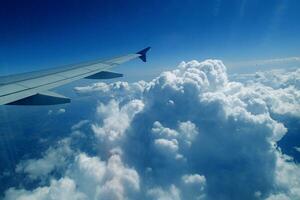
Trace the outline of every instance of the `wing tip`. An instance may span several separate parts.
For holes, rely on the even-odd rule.
[[[150,47],[146,47],[148,48],[145,48],[135,54],[139,54],[140,55],[139,58],[144,62],[148,61],[147,60],[147,57],[146,56],[147,52],[152,48]]]

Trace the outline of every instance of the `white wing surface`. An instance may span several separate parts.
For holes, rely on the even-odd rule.
[[[107,79],[119,77],[123,75],[107,71],[111,68],[134,59],[139,58],[146,63],[146,54],[150,47],[148,47],[138,52],[106,60],[90,62],[46,70],[42,71],[25,73],[16,75],[12,75],[0,77],[0,105],[51,105],[56,104],[69,103],[70,99],[59,94],[49,91],[49,90],[83,78],[96,79]]]

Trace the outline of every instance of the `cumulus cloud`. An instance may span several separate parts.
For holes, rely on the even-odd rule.
[[[49,186],[43,187],[39,187],[31,191],[23,190],[25,189],[18,190],[14,188],[11,188],[5,192],[5,199],[8,200],[40,200],[49,200],[66,199],[83,200],[87,199],[85,195],[81,193],[76,191],[76,186],[75,182],[71,179],[67,178],[62,178],[59,180],[52,180]]]
[[[101,160],[97,157],[90,157],[83,153],[76,156],[74,166],[66,173],[76,181],[78,189],[88,196],[88,199],[97,199],[101,198],[110,200],[110,199],[114,200],[125,199],[129,195],[133,195],[131,194],[140,190],[139,176],[135,170],[125,166],[122,161],[120,155],[114,154],[109,158],[107,162]]]
[[[140,182],[138,173],[132,168],[125,166],[122,161],[120,155],[116,154],[112,154],[106,162],[97,157],[93,157],[89,156],[84,153],[79,153],[74,156],[74,160],[69,163],[72,163],[65,172],[64,176],[58,180],[52,179],[49,184],[49,186],[39,187],[31,191],[23,189],[10,188],[5,192],[5,200],[16,199],[35,199],[40,200],[57,199],[95,199],[120,200],[129,198],[136,192],[138,192],[140,188]]]
[[[170,154],[176,153],[178,150],[178,141],[175,139],[170,140],[164,139],[155,139],[154,142],[155,146],[163,153]]]
[[[193,140],[198,133],[196,126],[192,122],[188,121],[184,122],[178,122],[177,125],[177,130],[174,130],[163,126],[159,121],[155,121],[151,130],[151,132],[153,135],[154,139],[153,143],[156,150],[158,150],[159,154],[164,155],[165,155],[167,160],[168,159],[173,158],[178,160],[180,159],[184,159],[183,155],[179,152],[187,146],[191,146]]]
[[[205,176],[197,174],[186,174],[182,176],[182,180],[183,184],[181,187],[183,191],[183,193],[185,197],[184,199],[198,199],[196,200],[204,199],[206,198],[204,190],[205,190],[206,184],[206,180]]]
[[[92,128],[97,137],[101,138],[102,139],[108,139],[109,141],[113,141],[119,139],[124,133],[129,126],[132,119],[135,115],[137,113],[141,110],[142,110],[144,105],[142,101],[138,100],[133,100],[121,107],[120,106],[115,100],[111,100],[107,105],[102,104],[102,103],[98,106],[97,111],[98,115],[102,116],[103,118],[102,122],[100,125],[96,123],[92,125]]]
[[[107,84],[102,82],[98,83],[95,83],[89,86],[77,87],[73,89],[80,95],[88,95],[92,94],[94,95],[96,93],[103,100],[107,98],[112,99],[110,98],[124,99],[128,99],[141,98],[142,95],[145,88],[145,85],[147,85],[147,82],[143,81],[136,82],[131,84],[124,82],[116,81],[118,82],[110,83],[112,84]]]
[[[293,162],[293,158],[289,156],[283,154],[279,151],[277,152],[276,153],[276,162],[275,179],[276,191],[275,189],[267,199],[267,200],[292,199],[299,199],[300,197],[300,166]]]
[[[259,71],[253,74],[236,74],[232,75],[232,79],[246,84],[249,85],[256,83],[259,83],[265,86],[268,86],[275,89],[284,88],[286,88],[290,86],[296,87],[298,90],[300,86],[300,77],[299,79],[300,73],[300,69],[291,70],[277,69],[273,69],[275,70],[263,71]]]
[[[16,172],[21,173],[21,172],[27,174],[30,179],[35,179],[47,177],[53,170],[62,170],[63,167],[69,162],[68,160],[70,156],[71,156],[73,152],[71,148],[69,146],[69,141],[70,140],[67,139],[59,141],[57,147],[51,147],[44,153],[43,154],[41,158],[37,159],[31,159],[22,161],[18,164],[16,168]]]
[[[175,185],[171,185],[169,188],[165,189],[159,188],[154,188],[150,189],[147,191],[147,195],[152,199],[159,200],[179,200],[181,199],[180,195],[180,191],[179,190]]]
[[[278,69],[264,72],[257,72],[254,74],[242,74],[234,75],[233,78],[235,80],[243,83],[247,85],[247,87],[251,89],[252,95],[258,96],[267,106],[270,110],[271,113],[282,115],[288,115],[298,117],[300,116],[300,79],[300,69],[292,70],[288,70]]]
[[[228,78],[225,65],[220,60],[207,60],[203,62],[194,61],[183,62],[173,71],[164,72],[150,82],[141,81],[136,83],[117,82],[112,84],[98,83],[85,87],[75,88],[78,93],[82,95],[97,93],[100,102],[97,106],[95,118],[80,122],[72,127],[72,131],[79,131],[86,124],[90,124],[93,139],[91,143],[96,149],[78,149],[73,145],[68,146],[73,149],[66,168],[62,169],[61,177],[54,179],[44,186],[39,186],[33,190],[11,188],[7,190],[5,199],[43,193],[42,199],[52,194],[51,188],[57,188],[63,180],[68,180],[72,186],[69,190],[76,197],[91,199],[163,199],[278,199],[282,198],[293,199],[300,199],[300,185],[298,180],[300,176],[300,167],[291,158],[281,152],[278,143],[288,130],[274,115],[299,117],[299,89],[297,85],[298,71],[276,74],[283,85],[275,85],[275,81],[265,81],[269,75],[260,75],[260,78],[249,80],[251,76],[240,80]],[[53,163],[56,157],[46,152],[41,159],[22,161],[17,169],[37,179],[43,174],[50,174],[57,166],[52,166],[42,172],[32,173],[39,170],[27,170],[32,168],[30,163],[43,163],[35,165],[43,166],[45,162]],[[62,151],[57,154],[65,156]]]

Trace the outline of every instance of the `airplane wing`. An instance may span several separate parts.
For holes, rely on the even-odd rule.
[[[72,100],[59,94],[49,91],[49,90],[83,78],[94,79],[109,79],[123,76],[122,74],[106,71],[111,68],[134,59],[139,58],[144,62],[146,62],[146,54],[150,47],[148,47],[136,53],[105,60],[78,64],[79,65],[73,65],[41,71],[25,73],[16,75],[12,75],[0,77],[0,105],[50,105],[57,104],[68,103]]]

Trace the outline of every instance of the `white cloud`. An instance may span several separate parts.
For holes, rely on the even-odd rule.
[[[72,126],[71,129],[72,130],[74,131],[75,130],[79,129],[83,126],[89,123],[91,121],[87,120],[82,120]]]
[[[287,115],[299,117],[300,115],[300,109],[298,105],[300,104],[300,69],[286,71],[281,69],[278,70],[274,70],[263,72],[257,72],[254,74],[238,74],[233,77],[234,80],[242,82],[247,85],[247,87],[252,89],[248,91],[253,94],[250,95],[259,97],[266,105],[270,110],[273,113],[281,115]]]
[[[271,106],[275,107],[260,90],[268,90],[267,86],[261,85],[246,85],[241,83],[228,81],[226,70],[220,61],[209,60],[201,63],[194,61],[187,63],[182,63],[177,70],[163,73],[147,85],[142,99],[145,103],[145,107],[131,123],[131,128],[126,139],[124,150],[126,156],[138,166],[143,168],[146,162],[146,167],[151,169],[151,174],[156,174],[155,183],[166,185],[174,183],[188,170],[204,175],[206,179],[206,184],[210,188],[207,192],[206,197],[216,199],[221,198],[230,199],[229,191],[236,191],[240,198],[246,199],[254,197],[255,192],[259,191],[263,197],[272,190],[274,184],[272,180],[275,172],[274,165],[276,149],[272,146],[283,137],[287,131],[283,124],[273,119],[270,113]],[[160,156],[166,154],[170,158],[181,155],[185,162],[173,162]],[[194,192],[194,197],[202,197],[206,195]],[[137,144],[137,150],[133,151],[129,148]],[[270,99],[275,100],[277,96],[267,95]],[[190,145],[185,146],[185,140],[190,141]],[[181,191],[189,191],[182,186]],[[287,105],[286,102],[282,102],[282,106]],[[152,155],[146,159],[144,155]],[[147,136],[149,129],[152,134]],[[256,165],[261,166],[258,171]],[[279,92],[275,88],[273,92]],[[153,150],[151,144],[155,144]],[[157,148],[161,151],[155,152]],[[223,165],[225,169],[219,167]]]
[[[99,83],[86,87],[76,88],[77,92],[81,94],[97,93],[100,103],[97,108],[95,119],[88,119],[95,137],[90,145],[97,146],[96,150],[87,149],[73,150],[73,160],[69,160],[68,167],[62,174],[63,179],[69,178],[76,186],[75,193],[81,194],[89,199],[103,198],[108,199],[221,199],[286,198],[295,199],[299,198],[299,182],[300,170],[298,165],[283,155],[277,147],[277,143],[288,131],[284,125],[273,117],[274,115],[299,117],[299,89],[297,80],[297,72],[292,72],[281,75],[277,73],[278,80],[287,83],[279,86],[275,84],[277,78],[270,82],[266,82],[268,75],[262,75],[252,81],[232,81],[227,77],[226,68],[220,60],[207,60],[203,62],[194,61],[181,63],[177,69],[163,73],[152,81],[133,83],[120,82],[109,84]],[[9,189],[6,195],[20,195],[24,192],[33,195],[43,187],[39,187],[35,190],[29,191],[19,189]],[[73,131],[79,131],[87,121],[83,122],[73,126]],[[45,152],[42,162],[53,159]],[[42,173],[38,173],[37,178],[42,174],[49,174],[56,166]],[[33,172],[26,172],[26,164],[21,169],[32,176]],[[43,190],[53,187],[50,182]],[[94,155],[85,153],[92,151]]]
[[[90,127],[90,122],[89,120],[82,120],[72,126],[71,128],[72,132],[71,136],[74,137],[82,138],[86,138],[86,134],[80,129],[83,129],[85,127]],[[87,126],[88,124],[89,126]]]
[[[59,199],[72,200],[70,199],[77,200],[87,200],[86,196],[82,193],[76,191],[76,185],[74,181],[73,180],[66,177],[67,178],[62,178],[58,181],[54,180],[53,179],[48,187],[39,187],[31,191],[23,190],[25,189],[18,190],[14,188],[10,188],[10,189],[6,191],[4,200],[55,200]]]
[[[187,122],[180,122],[179,125],[179,129],[178,131],[180,132],[180,136],[190,145],[191,145],[191,143],[195,138],[197,136],[198,132],[197,128],[195,124],[189,121],[185,121]]]
[[[177,130],[174,130],[163,126],[159,121],[155,121],[151,130],[151,131],[155,138],[153,142],[154,143],[154,147],[157,149],[160,154],[165,155],[169,160],[169,158],[180,159],[185,158],[180,154],[179,150],[183,150],[185,145],[189,147],[191,146],[192,142],[198,133],[197,127],[193,123],[189,121],[183,122],[178,122],[177,126],[178,126]]]
[[[66,112],[66,109],[62,108],[60,108],[57,112],[57,114],[62,114]]]
[[[201,199],[205,199],[206,195],[205,197],[206,178],[202,175],[196,174],[186,174],[182,176],[182,178],[183,186],[181,187],[183,191],[184,192],[182,192],[185,197],[185,199],[195,199],[199,200]]]
[[[272,69],[274,70],[264,71],[259,71],[252,74],[235,74],[231,76],[233,80],[241,82],[250,85],[255,83],[259,83],[263,85],[268,86],[275,89],[284,88],[291,86],[293,86],[299,89],[300,85],[300,79],[299,77],[300,73],[300,69],[296,69],[292,70],[292,69],[288,70],[280,69]]]
[[[75,180],[78,185],[78,189],[87,195],[91,199],[98,199],[98,198],[119,200],[126,199],[127,195],[131,195],[139,191],[140,187],[139,176],[135,170],[125,166],[122,161],[120,155],[116,154],[111,155],[107,162],[102,161],[97,157],[90,157],[85,154],[79,154],[76,158],[73,167],[66,173]]]
[[[188,174],[190,175],[186,175],[182,176],[182,179],[184,183],[188,185],[191,184],[199,184],[201,186],[205,185],[206,181],[205,177],[198,174]]]
[[[169,154],[169,153],[172,154],[177,152],[178,150],[178,143],[176,139],[169,140],[165,139],[155,139],[154,142],[155,145],[161,152]]]
[[[74,160],[65,173],[64,177],[58,180],[51,180],[49,186],[39,187],[31,191],[20,189],[11,188],[6,191],[5,196],[5,200],[16,199],[34,199],[38,200],[55,199],[63,199],[67,200],[76,199],[94,199],[121,200],[134,196],[136,192],[139,192],[140,188],[140,183],[139,176],[135,170],[124,165],[119,154],[114,154],[110,156],[107,162],[101,160],[97,157],[90,157],[84,153],[80,153],[75,156]]]
[[[179,200],[181,199],[180,195],[180,191],[175,185],[171,185],[167,190],[163,189],[158,187],[158,188],[149,189],[147,192],[147,195],[151,198],[149,199],[158,200]]]
[[[266,199],[268,200],[291,199],[300,199],[300,166],[295,163],[294,163],[292,158],[288,156],[283,154],[280,151],[276,153],[276,163],[275,178],[276,190]]]
[[[161,123],[159,121],[155,121],[153,124],[152,133],[156,135],[168,138],[173,138],[178,136],[178,132],[169,128],[167,128],[163,127]]]
[[[144,105],[142,101],[138,100],[133,100],[131,101],[127,104],[121,107],[119,105],[115,100],[111,100],[107,105],[102,104],[102,103],[98,106],[97,111],[98,115],[104,118],[102,124],[97,124],[99,123],[92,124],[92,128],[97,137],[101,139],[107,139],[112,142],[122,137],[125,131],[129,126],[132,119],[135,115],[135,114],[139,112],[143,109]]]
[[[58,115],[62,114],[66,112],[66,109],[62,108],[59,109],[55,111],[51,110],[51,108],[48,112],[48,116],[49,115],[55,114]]]
[[[59,141],[58,146],[53,148],[54,147],[50,147],[44,154],[43,152],[42,158],[36,159],[31,159],[23,161],[22,161],[18,164],[16,168],[16,172],[22,172],[28,174],[28,178],[35,179],[47,177],[53,170],[63,168],[68,162],[69,157],[73,154],[72,150],[69,146],[69,140],[65,139],[66,140]]]
[[[300,153],[300,147],[294,147],[295,150]]]
[[[96,93],[101,97],[106,97],[122,99],[129,99],[140,98],[142,95],[145,88],[146,82],[144,81],[140,81],[135,83],[129,84],[126,82],[122,82],[118,81],[110,84],[102,83],[103,82],[97,83],[96,83],[90,86],[80,87],[75,87],[75,91],[80,95],[87,95],[92,93]]]

